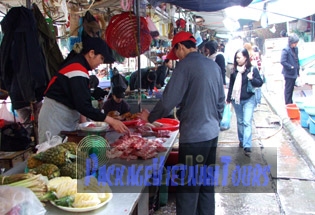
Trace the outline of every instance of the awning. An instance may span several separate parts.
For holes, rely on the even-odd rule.
[[[182,8],[187,9],[194,11],[207,11],[209,12],[214,11],[218,11],[224,9],[228,7],[239,5],[245,7],[249,5],[253,0],[161,0],[151,0],[147,1],[153,6],[157,6],[161,3],[169,3],[178,6]]]

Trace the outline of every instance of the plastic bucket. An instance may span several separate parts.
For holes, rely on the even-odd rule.
[[[304,109],[300,109],[300,123],[302,127],[306,128],[310,127],[308,125],[309,116],[305,110]]]
[[[304,105],[304,109],[307,113],[309,115],[315,116],[315,106],[308,105]]]
[[[315,134],[315,115],[310,115],[309,118],[309,131],[311,134]]]
[[[295,120],[300,120],[300,112],[298,106],[295,104],[287,104],[286,107],[287,113],[289,118]]]

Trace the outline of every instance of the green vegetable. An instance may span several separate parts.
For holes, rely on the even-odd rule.
[[[56,204],[57,205],[67,207],[72,207],[72,205],[74,201],[74,196],[65,196],[59,199],[57,199],[54,201]]]
[[[39,198],[40,201],[44,202],[49,201],[53,201],[57,199],[56,194],[54,191],[50,191],[48,192],[42,196],[40,197]]]

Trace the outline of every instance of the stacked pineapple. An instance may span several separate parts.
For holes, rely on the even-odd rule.
[[[73,142],[67,142],[58,145],[54,147],[50,148],[43,152],[38,153],[31,156],[30,157],[27,162],[27,166],[30,170],[31,173],[40,174],[46,176],[50,179],[60,176],[68,176],[72,178],[81,178],[85,176],[85,167],[78,168],[76,160],[77,150],[77,144]]]

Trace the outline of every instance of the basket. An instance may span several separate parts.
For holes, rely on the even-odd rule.
[[[138,50],[137,43],[138,45],[137,38],[137,17],[131,12],[123,12],[123,13],[116,15],[112,17],[107,28],[105,32],[106,37],[106,41],[110,47],[123,57],[135,57],[149,50],[152,39],[147,23],[146,19],[144,17],[140,17],[140,50]]]

